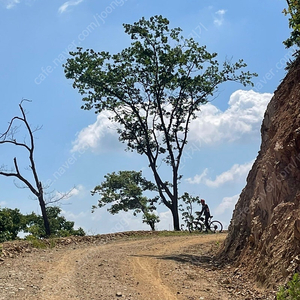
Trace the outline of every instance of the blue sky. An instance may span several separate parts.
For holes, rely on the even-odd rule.
[[[71,198],[61,203],[64,215],[91,234],[128,230],[148,229],[148,225],[143,225],[140,218],[124,213],[112,216],[103,208],[91,214],[91,206],[97,204],[97,196],[91,196],[90,191],[103,180],[105,174],[122,170],[143,170],[143,175],[152,180],[146,159],[134,153],[125,152],[123,145],[119,143],[115,130],[116,126],[108,121],[107,114],[96,115],[91,111],[81,111],[81,97],[72,87],[72,82],[65,78],[62,65],[77,46],[115,53],[130,45],[130,40],[123,30],[122,23],[132,23],[144,17],[160,14],[169,19],[172,27],[181,27],[185,37],[193,37],[201,44],[205,44],[210,52],[217,52],[219,61],[243,58],[248,65],[249,71],[258,73],[254,88],[228,83],[220,86],[217,98],[203,107],[198,119],[192,124],[188,143],[184,156],[181,169],[183,177],[179,192],[186,191],[207,200],[215,217],[228,226],[237,199],[246,182],[246,177],[257,154],[260,144],[260,126],[266,106],[285,73],[284,67],[294,50],[286,50],[281,42],[289,36],[288,22],[282,11],[286,4],[284,0],[246,1],[170,1],[116,0],[102,1],[86,0],[56,1],[26,0],[0,0],[0,31],[1,35],[0,62],[0,76],[2,108],[0,112],[0,133],[5,130],[9,120],[19,112],[18,105],[22,98],[31,99],[32,103],[24,103],[30,124],[43,126],[41,130],[36,132],[36,164],[42,181],[52,183],[48,191],[66,192],[75,186]],[[31,196],[29,190],[16,188],[12,178],[0,177],[0,207],[20,208],[23,213],[39,212],[39,205]],[[16,149],[0,145],[0,165],[13,166],[13,157],[19,157],[23,174],[28,174],[26,156]],[[171,215],[162,204],[158,209],[161,219],[157,229],[172,229]]]

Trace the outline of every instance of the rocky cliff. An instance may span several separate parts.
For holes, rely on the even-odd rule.
[[[288,73],[276,91],[267,108],[261,128],[262,142],[258,156],[247,178],[247,183],[240,196],[235,208],[229,229],[229,233],[223,248],[222,257],[233,260],[259,282],[268,287],[274,287],[285,282],[295,271],[300,271],[300,131],[300,58],[298,58],[290,69]]]

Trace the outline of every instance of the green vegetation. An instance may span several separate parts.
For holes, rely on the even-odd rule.
[[[25,216],[20,213],[19,209],[15,209],[4,208],[0,209],[0,242],[17,239],[17,236],[19,232],[26,229],[26,220]]]
[[[281,287],[278,293],[277,294],[277,300],[300,300],[300,281],[299,274],[297,273],[295,273],[292,279],[288,282],[287,287]]]
[[[200,46],[193,38],[185,39],[181,34],[182,30],[178,28],[169,29],[169,20],[157,15],[147,20],[143,18],[133,24],[124,24],[125,31],[131,38],[132,42],[130,47],[124,49],[119,53],[113,55],[105,51],[97,52],[92,49],[84,51],[80,48],[75,52],[70,52],[71,57],[64,66],[66,78],[73,80],[73,85],[83,97],[84,104],[82,108],[86,110],[94,109],[96,114],[106,110],[112,113],[111,120],[119,124],[118,130],[119,140],[127,145],[127,150],[134,151],[147,157],[162,202],[172,213],[174,230],[180,230],[178,203],[179,198],[178,187],[181,178],[180,165],[185,147],[188,141],[188,134],[191,121],[197,117],[202,105],[207,103],[214,94],[221,83],[232,81],[247,85],[252,85],[251,78],[257,74],[241,71],[247,65],[241,60],[234,63],[226,61],[220,66],[216,58],[217,54],[208,52],[205,46]]]
[[[153,205],[158,201],[159,197],[149,198],[143,196],[144,192],[149,192],[157,190],[156,186],[151,182],[142,177],[142,172],[130,171],[120,171],[116,174],[115,172],[105,175],[105,181],[101,183],[101,185],[96,186],[92,192],[92,196],[97,193],[101,195],[98,201],[98,207],[102,207],[108,204],[112,204],[110,208],[107,209],[110,213],[115,214],[121,211],[126,211],[132,210],[135,217],[139,213],[143,212],[143,222],[150,225],[151,229],[155,231],[155,224],[159,222],[159,218],[153,211],[157,208]],[[97,206],[93,206],[93,210],[97,208]]]
[[[289,38],[283,42],[286,47],[289,48],[295,45],[300,48],[300,1],[298,0],[287,0],[288,8],[283,10],[283,11],[285,15],[289,15],[289,27],[292,29],[291,34]]]
[[[60,216],[61,210],[59,207],[47,207],[46,210],[51,228],[52,233],[51,236],[54,237],[63,237],[67,236],[74,235],[84,236],[85,234],[84,229],[80,228],[76,230],[74,228],[74,222],[68,221],[62,216]],[[43,225],[43,220],[42,216],[32,213],[26,216],[26,220],[27,228],[23,231],[30,233],[30,235],[36,238],[44,238],[48,236],[45,231],[45,227]]]
[[[194,231],[195,227],[194,222],[196,218],[193,214],[193,204],[195,204],[195,203],[199,205],[201,204],[200,199],[198,196],[194,197],[190,196],[186,191],[180,198],[184,204],[180,204],[179,207],[180,212],[181,210],[182,219],[184,222],[185,227],[187,228],[189,232],[190,232]]]
[[[30,234],[25,238],[37,243],[37,239],[48,237],[47,236],[45,229],[43,217],[34,213],[26,215],[21,214],[19,210],[17,209],[2,208],[0,211],[0,242],[19,239],[17,235],[21,232],[28,233]],[[74,222],[68,221],[62,216],[60,216],[61,210],[59,207],[47,207],[46,210],[52,230],[52,236],[59,237],[74,235],[78,235],[82,236],[85,235],[84,229],[80,228],[76,230],[74,228]]]

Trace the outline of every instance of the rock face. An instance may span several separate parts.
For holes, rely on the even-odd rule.
[[[229,233],[224,245],[221,256],[235,261],[246,269],[249,275],[255,277],[257,281],[268,287],[274,287],[285,282],[289,276],[296,271],[300,271],[300,142],[300,58],[298,58],[276,91],[267,108],[261,128],[262,142],[258,156],[247,178],[247,183],[240,196],[235,208],[229,229]]]

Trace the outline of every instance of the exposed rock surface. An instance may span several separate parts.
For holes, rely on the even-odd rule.
[[[300,261],[300,59],[298,58],[276,91],[267,108],[261,128],[262,142],[258,156],[248,176],[246,186],[242,192],[235,208],[229,229],[229,233],[223,248],[222,257],[235,261],[246,269],[248,274],[267,287],[273,287],[283,283],[296,271],[300,271],[299,265]]]

